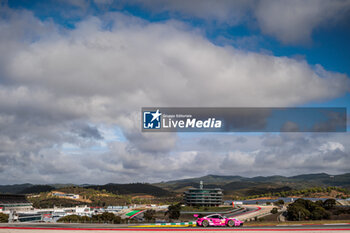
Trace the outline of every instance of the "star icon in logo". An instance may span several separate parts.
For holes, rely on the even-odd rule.
[[[161,113],[159,113],[159,109],[157,109],[156,113],[152,113],[152,117],[153,115],[151,122],[153,122],[155,120],[159,121],[159,116],[161,116]]]

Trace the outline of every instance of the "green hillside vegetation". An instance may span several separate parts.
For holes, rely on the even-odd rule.
[[[132,203],[131,197],[126,195],[118,195],[110,193],[105,190],[100,191],[88,188],[84,188],[75,186],[65,187],[53,191],[53,192],[57,191],[59,192],[68,193],[79,194],[80,196],[79,200],[69,199],[65,198],[61,198],[53,196],[51,192],[40,193],[40,195],[30,196],[28,198],[33,204],[34,208],[52,208],[53,206],[70,207],[78,205],[100,206],[117,205],[124,205]]]
[[[182,186],[195,185],[194,187],[198,187],[200,181],[203,181],[205,186],[215,184],[213,185],[222,186],[229,183],[235,182],[244,185],[244,183],[272,183],[277,185],[288,186],[292,188],[303,188],[319,186],[323,187],[332,186],[337,186],[345,188],[350,188],[350,173],[343,174],[334,176],[324,173],[320,173],[316,174],[307,174],[295,176],[288,177],[282,176],[269,176],[265,177],[261,176],[249,178],[238,176],[223,176],[209,175],[201,177],[188,179],[176,180],[165,182],[158,183],[154,184],[160,187],[172,189],[173,191],[172,187],[178,188]]]
[[[58,184],[42,185],[38,185],[27,183],[23,184],[5,185],[0,185],[0,193],[11,194],[35,194],[37,193],[49,191],[54,189],[58,189],[63,187],[74,186],[73,184]]]
[[[34,185],[27,183],[23,184],[19,184],[9,185],[0,185],[0,193],[11,194],[18,194],[23,190],[32,186]]]
[[[30,200],[37,206],[68,205],[73,205],[74,200],[66,201],[53,197],[49,192],[54,190],[66,193],[80,194],[80,199],[74,202],[85,203],[94,206],[119,205],[125,205],[133,203],[147,203],[170,204],[182,200],[182,192],[192,187],[198,188],[200,180],[204,181],[204,188],[222,188],[226,199],[248,199],[271,197],[286,197],[290,196],[307,197],[315,197],[328,196],[336,198],[348,198],[350,195],[349,191],[350,187],[350,173],[332,176],[325,173],[318,174],[306,174],[288,177],[282,176],[271,176],[265,177],[261,176],[250,178],[238,176],[226,176],[210,175],[188,179],[176,180],[154,184],[143,183],[121,184],[90,185],[88,184],[79,185],[63,184],[39,185],[27,184],[5,185],[0,185],[0,193],[29,194],[37,194],[30,196]],[[142,195],[151,195],[143,199]]]
[[[94,189],[96,191],[103,191],[114,194],[123,195],[140,194],[151,195],[157,197],[164,197],[175,196],[172,192],[150,184],[144,183],[120,184],[111,184],[99,185],[82,185],[84,186],[62,184],[46,185],[34,185],[30,184],[10,185],[0,185],[0,193],[25,194],[38,194],[44,192],[49,192],[54,190],[59,191],[66,193],[82,194],[83,195],[88,193],[92,194]]]
[[[22,190],[17,193],[19,194],[38,194],[44,192],[49,192],[55,189],[53,186],[47,185],[36,185],[32,186],[25,188]]]
[[[151,195],[157,197],[161,197],[170,196],[174,195],[170,192],[166,190],[156,186],[150,184],[144,183],[123,184],[115,184],[109,183],[111,184],[90,186],[86,187],[89,188],[97,190],[105,190],[111,193],[123,195],[124,194],[144,194]]]
[[[145,185],[133,184],[131,189],[123,189],[124,193],[131,193],[129,194],[117,194],[110,192],[105,189],[101,189],[104,187],[108,188],[110,187],[114,188],[120,186],[95,186],[96,189],[85,187],[81,187],[75,186],[65,187],[48,192],[43,192],[37,195],[28,196],[28,200],[32,202],[35,208],[52,208],[53,206],[70,207],[78,205],[99,206],[103,207],[108,206],[112,206],[127,205],[135,203],[142,204],[148,204],[152,203],[161,204],[169,204],[181,201],[182,198],[176,197],[171,193],[162,189],[155,187],[155,189],[144,189],[144,187],[150,188],[150,185]],[[160,197],[156,197],[149,199],[135,198],[134,196],[133,189],[137,189],[137,187],[142,187],[138,190],[140,194],[148,193],[162,196]],[[79,199],[77,200],[73,199],[61,198],[52,195],[55,191],[65,193],[79,194]],[[169,196],[164,196],[162,195],[169,194]],[[118,193],[117,191],[114,192]]]
[[[330,210],[335,207],[336,203],[334,199],[328,199],[323,202],[321,201],[313,202],[309,200],[299,199],[287,207],[287,219],[290,221],[313,220],[315,220],[330,219],[331,213],[326,210]]]
[[[268,183],[248,182],[231,182],[221,187],[224,191],[226,196],[227,195],[237,195],[242,196],[261,195],[267,193],[272,193],[286,191],[292,190],[292,188],[288,186],[280,186],[273,183]]]
[[[105,190],[103,191],[97,191],[93,189],[85,187],[73,186],[66,186],[68,187],[64,187],[54,190],[59,192],[68,193],[79,194],[80,196],[84,196],[86,195],[90,197],[94,195],[104,194],[108,194]]]
[[[53,208],[54,206],[59,207],[73,207],[79,205],[84,205],[87,203],[78,201],[72,199],[54,198],[50,198],[39,200],[41,199],[36,199],[30,198],[29,200],[33,203],[33,207],[38,208]]]
[[[350,190],[344,188],[334,187],[311,187],[313,188],[309,188],[300,190],[291,190],[279,192],[267,192],[263,194],[257,195],[246,196],[243,198],[248,199],[253,199],[265,197],[276,197],[274,198],[283,197],[297,196],[306,197],[318,197],[314,194],[327,195],[331,195],[332,191],[336,191],[337,195],[333,198],[340,198],[344,199],[350,197]]]
[[[204,188],[222,188],[226,197],[230,197],[234,196],[254,198],[267,197],[273,195],[280,197],[284,197],[296,195],[307,195],[310,193],[316,193],[311,190],[315,187],[323,188],[332,187],[343,189],[343,194],[340,194],[339,198],[347,197],[347,192],[350,188],[350,173],[332,176],[325,173],[321,173],[317,174],[308,174],[289,177],[279,176],[271,176],[265,177],[261,176],[249,178],[238,176],[223,176],[209,175],[197,178],[186,179],[180,180],[176,180],[154,184],[155,185],[171,191],[180,193],[189,188],[198,188],[200,180],[204,181]]]
[[[54,197],[51,192],[40,193],[39,195],[28,196],[28,198],[33,204],[34,208],[52,208],[53,206],[72,207],[78,205],[99,206],[103,207],[111,205],[128,205],[133,203],[144,204],[149,204],[153,203],[158,204],[171,204],[181,202],[182,198],[181,196],[175,197],[171,192],[171,196],[161,197],[157,197],[150,199],[133,198],[133,195],[119,195],[111,193],[106,190],[97,190],[90,188],[86,188],[71,186],[73,187],[66,187],[56,190],[60,192],[79,194],[81,198],[78,200]],[[261,192],[268,191],[268,192],[256,195],[241,196],[233,195],[226,195],[225,199],[234,199],[238,200],[243,199],[270,198],[275,198],[292,196],[305,197],[333,196],[335,198],[345,198],[350,197],[350,191],[344,188],[332,187],[322,188],[324,187],[315,187],[306,189],[282,191],[280,191],[285,189],[283,188],[272,189],[259,187],[255,189],[255,192]],[[278,192],[269,192],[272,190],[276,191]]]

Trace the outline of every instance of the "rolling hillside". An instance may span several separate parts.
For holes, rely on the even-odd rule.
[[[135,194],[146,194],[151,195],[156,197],[173,196],[172,192],[153,185],[144,183],[123,184],[117,184],[109,183],[111,184],[102,185],[98,185],[88,186],[85,188],[89,188],[97,190],[105,190],[108,192],[120,195]]]
[[[59,190],[68,193],[74,193],[79,194],[82,190],[91,189],[101,191],[103,190],[113,194],[124,195],[140,194],[151,195],[156,197],[173,196],[174,194],[169,191],[153,185],[144,183],[120,184],[111,184],[99,185],[85,185],[82,187],[78,185],[43,185],[24,184],[8,185],[4,185],[0,186],[0,193],[25,194],[37,194],[43,192],[49,192],[53,190]]]
[[[42,192],[49,192],[55,189],[53,186],[47,185],[35,185],[22,189],[24,190],[19,191],[18,194],[38,194]]]
[[[24,190],[33,186],[33,184],[25,183],[26,184],[21,184],[5,185],[0,185],[0,193],[4,193],[19,194]]]
[[[176,192],[180,192],[191,187],[198,187],[201,180],[204,182],[204,186],[208,188],[224,188],[225,194],[244,195],[255,195],[272,192],[276,192],[289,191],[293,189],[303,189],[313,187],[326,187],[333,186],[350,189],[350,173],[338,175],[331,175],[324,173],[320,173],[318,174],[307,174],[289,177],[281,176],[266,176],[268,177],[261,176],[249,178],[238,176],[225,176],[209,175],[201,177],[188,179],[176,180],[154,184],[170,191]]]
[[[0,185],[0,193],[34,194],[42,192],[48,192],[56,189],[63,189],[67,192],[76,192],[76,190],[70,190],[73,186],[81,188],[91,189],[99,191],[105,191],[117,195],[150,195],[156,197],[171,197],[184,191],[192,187],[198,187],[201,180],[204,181],[204,186],[208,188],[220,188],[224,189],[225,195],[232,195],[245,196],[258,195],[266,193],[285,192],[292,190],[298,190],[316,187],[337,187],[350,189],[350,173],[338,175],[331,175],[324,173],[306,174],[288,177],[282,176],[261,176],[249,178],[240,176],[229,176],[209,175],[201,177],[187,179],[175,180],[152,184],[144,183],[122,184],[116,184],[112,183],[103,185],[93,185],[85,184],[81,185],[63,184],[39,185],[28,184]]]

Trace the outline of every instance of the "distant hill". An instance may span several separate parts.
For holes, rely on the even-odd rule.
[[[202,181],[207,184],[222,184],[231,182],[236,181],[241,181],[246,178],[239,176],[224,176],[212,175],[209,175],[201,177],[185,179],[169,181],[164,183],[171,185],[174,184],[185,184],[194,183],[199,184],[200,181]]]
[[[327,187],[332,186],[350,189],[350,173],[338,175],[331,175],[324,173],[316,174],[304,174],[290,177],[280,176],[259,176],[250,178],[239,176],[230,176],[208,175],[201,177],[176,180],[152,184],[144,183],[122,184],[116,184],[112,183],[103,185],[97,185],[83,184],[84,185],[62,184],[36,185],[27,183],[23,184],[5,185],[0,185],[0,193],[28,194],[32,194],[51,191],[55,189],[67,189],[66,192],[77,192],[77,190],[70,190],[74,187],[89,188],[96,190],[105,190],[111,193],[121,195],[143,194],[158,197],[174,196],[177,193],[181,193],[191,187],[199,187],[199,183],[202,179],[206,188],[223,188],[225,195],[237,195],[241,196],[248,195],[254,195],[272,192],[279,192],[304,189],[314,187]]]
[[[47,185],[35,185],[25,188],[17,193],[21,194],[37,194],[43,192],[49,192],[55,189],[53,186]]]
[[[34,184],[27,183],[23,184],[5,185],[0,185],[0,193],[11,194],[34,194],[42,192],[48,192],[53,190],[56,189],[67,187],[74,186],[74,184],[52,184],[46,185]]]
[[[18,194],[23,190],[27,188],[31,187],[34,185],[27,183],[23,184],[19,184],[9,185],[0,185],[0,193],[11,194]]]
[[[78,190],[85,188],[89,188],[100,191],[105,190],[108,192],[121,195],[126,194],[144,194],[151,195],[156,197],[173,196],[173,193],[169,191],[153,185],[144,183],[120,184],[113,184],[113,183],[102,185],[86,185],[86,184],[82,186],[78,185],[63,185],[58,184],[52,185],[35,185],[26,183],[28,184],[4,185],[0,185],[0,193],[25,194],[35,194],[43,192],[49,192],[57,189],[62,191],[74,193],[79,193]]]
[[[79,205],[86,205],[87,203],[74,200],[58,198],[46,198],[48,199],[38,200],[32,201],[35,208],[53,208],[54,206],[67,207],[73,207]]]
[[[111,184],[102,185],[98,185],[88,186],[84,188],[89,188],[97,190],[105,190],[112,193],[121,195],[122,194],[146,194],[158,197],[169,196],[173,196],[172,192],[166,190],[156,186],[150,184],[142,183],[122,184],[117,184],[109,183]]]
[[[195,178],[175,180],[153,184],[173,192],[180,192],[191,187],[199,187],[199,182],[203,181],[206,188],[222,188],[226,194],[243,195],[255,195],[264,193],[288,191],[292,189],[301,189],[313,187],[324,187],[333,186],[350,189],[350,173],[338,175],[331,175],[324,173],[319,173],[317,174],[306,174],[288,177],[282,176],[266,176],[268,177],[261,176],[249,178],[238,176],[223,176],[211,175]]]

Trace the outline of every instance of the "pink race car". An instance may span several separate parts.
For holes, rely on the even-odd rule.
[[[231,227],[238,226],[243,226],[243,222],[237,219],[233,218],[228,218],[224,216],[222,216],[218,214],[214,214],[203,217],[198,218],[200,216],[196,214],[193,216],[197,218],[197,222],[197,226],[201,226],[205,227],[212,226],[227,226]]]

